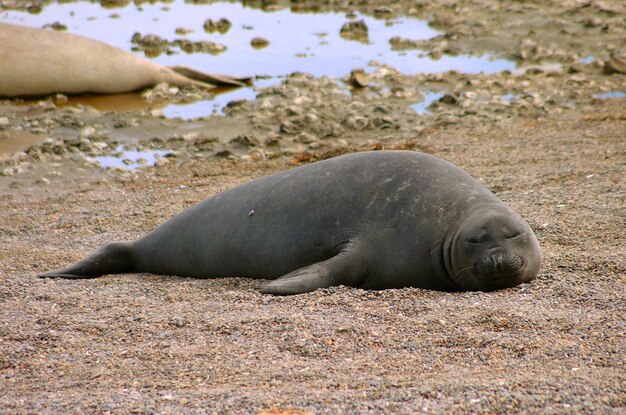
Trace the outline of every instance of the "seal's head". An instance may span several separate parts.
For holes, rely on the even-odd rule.
[[[513,212],[500,209],[491,210],[486,209],[477,211],[464,220],[454,237],[451,246],[449,266],[454,282],[464,290],[470,290],[491,291],[515,286],[534,279],[539,270],[541,258],[538,242],[533,232],[526,222]]]

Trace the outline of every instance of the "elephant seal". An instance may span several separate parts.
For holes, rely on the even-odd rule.
[[[92,278],[111,273],[144,272],[202,278],[215,278],[233,276],[272,279],[260,292],[283,295],[305,293],[319,288],[342,285],[371,289],[411,287],[448,291],[478,290],[489,291],[510,287],[532,280],[540,268],[540,252],[537,239],[527,223],[479,182],[451,163],[430,155],[409,151],[380,151],[351,154],[310,164],[251,181],[213,196],[181,213],[135,242],[110,243],[70,268],[44,273],[41,277]]]
[[[219,75],[207,74],[184,67],[165,67],[130,53],[104,43],[78,35],[3,23],[0,23],[0,96],[12,97],[21,96],[35,96],[56,93],[74,94],[91,93],[102,93],[109,94],[129,92],[153,86],[160,83],[165,83],[179,87],[192,86],[209,89],[219,86],[242,86],[248,78],[236,78]]]

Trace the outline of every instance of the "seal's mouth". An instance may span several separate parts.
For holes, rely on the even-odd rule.
[[[519,255],[508,255],[501,249],[492,249],[482,259],[477,262],[474,268],[477,275],[482,279],[491,281],[495,280],[510,279],[515,279],[523,274],[524,266],[524,261]]]

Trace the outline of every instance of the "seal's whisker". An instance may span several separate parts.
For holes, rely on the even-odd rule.
[[[467,267],[462,269],[458,271],[455,275],[455,277],[456,277],[460,276],[458,275],[465,271],[469,269],[471,269],[475,267],[473,266],[469,266]]]

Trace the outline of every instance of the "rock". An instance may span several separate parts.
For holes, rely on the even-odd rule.
[[[303,108],[296,105],[291,105],[287,107],[286,110],[287,115],[301,115],[303,112]]]
[[[182,50],[188,53],[194,53],[198,52],[201,53],[218,54],[226,50],[226,46],[221,44],[209,41],[200,41],[194,42],[184,39],[177,39],[172,42],[172,45],[178,47]]]
[[[158,160],[154,163],[154,166],[159,167],[161,167],[170,164],[170,160],[166,158],[162,158]]]
[[[308,113],[304,116],[303,120],[306,124],[311,125],[317,124],[319,121],[319,117],[314,113]]]
[[[282,133],[288,134],[292,134],[298,131],[298,126],[292,122],[288,121],[283,121],[279,127],[279,131]]]
[[[192,29],[187,28],[183,27],[179,27],[175,29],[175,33],[181,35],[185,35],[194,32],[194,30]]]
[[[252,135],[241,135],[229,140],[230,145],[231,144],[236,144],[240,145],[244,147],[253,147],[259,145],[259,141],[258,138]]]
[[[140,33],[135,33],[132,38],[132,42],[148,47],[156,47],[161,46],[167,44],[166,40],[156,35],[150,34],[142,37]]]
[[[583,72],[584,68],[582,64],[577,62],[576,62],[572,64],[571,64],[567,71],[569,73],[576,73]]]
[[[67,26],[59,22],[53,22],[55,23],[44,25],[43,28],[49,28],[56,31],[65,31],[69,28]]]
[[[347,22],[341,27],[340,32],[340,36],[349,40],[357,40],[366,41],[368,37],[368,28],[363,19],[357,21],[353,21]]]
[[[584,25],[586,27],[597,27],[602,25],[603,23],[602,19],[599,18],[595,16],[593,17],[588,18],[590,19],[585,20]]]
[[[524,60],[531,59],[535,57],[537,53],[537,43],[532,40],[528,38],[523,38],[518,47],[517,55],[520,59]]]
[[[606,63],[605,61],[604,70],[605,74],[609,75],[617,73],[622,74],[626,74],[626,56],[621,56],[613,55]]]
[[[205,31],[209,33],[212,33],[216,31],[223,34],[227,32],[232,26],[231,22],[225,18],[222,18],[217,21],[211,20],[213,19],[208,19],[205,21],[203,26]]]
[[[344,121],[345,125],[355,130],[359,131],[363,130],[368,126],[369,122],[370,121],[366,118],[361,116],[348,116]]]
[[[313,99],[309,98],[311,97],[306,96],[302,95],[304,96],[300,96],[294,99],[294,104],[299,105],[304,105],[313,103]]]
[[[263,38],[260,37],[256,37],[251,40],[251,46],[255,49],[260,49],[264,48],[268,46],[270,42],[267,40]]]
[[[444,96],[439,99],[439,102],[450,105],[454,105],[458,103],[458,98],[455,96],[451,94],[445,94]]]
[[[319,141],[319,140],[320,139],[313,135],[306,132],[302,132],[297,136],[297,140],[302,143],[307,144],[308,144]]]
[[[390,38],[389,42],[393,50],[417,49],[424,48],[426,47],[426,41],[414,40],[408,39],[397,36]]]
[[[80,133],[80,137],[83,138],[89,138],[93,136],[96,132],[96,129],[93,127],[90,126],[83,128]]]
[[[376,112],[387,114],[392,112],[392,108],[388,105],[386,104],[380,104],[375,107],[374,110]]]
[[[362,88],[367,87],[371,78],[370,74],[365,73],[364,69],[358,68],[352,70],[349,77],[349,83],[354,87]]]

